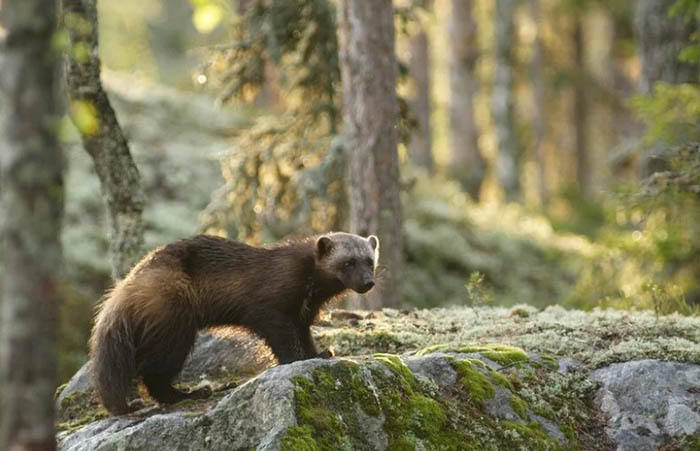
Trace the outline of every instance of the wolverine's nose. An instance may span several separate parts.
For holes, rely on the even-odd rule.
[[[370,280],[366,282],[365,283],[361,288],[361,293],[364,293],[368,291],[374,287],[375,286],[375,282],[372,280]]]

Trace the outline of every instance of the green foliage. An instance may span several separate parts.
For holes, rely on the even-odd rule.
[[[669,10],[669,17],[680,16],[684,17],[687,22],[691,23],[693,22],[700,23],[700,0],[676,0],[676,1]],[[679,56],[679,59],[684,62],[692,64],[700,62],[700,31],[697,30],[691,34],[690,38],[693,43],[682,50]]]
[[[490,301],[490,293],[488,293],[484,286],[484,275],[477,271],[470,273],[467,284],[465,286],[467,291],[468,301],[471,306],[474,307],[485,305]]]
[[[676,0],[669,10],[669,16],[673,17],[676,16],[683,16],[687,20],[700,20],[700,0]]]
[[[344,206],[342,143],[332,141],[339,123],[338,101],[339,73],[334,5],[326,0],[265,1],[259,0],[248,3],[233,29],[234,41],[229,45],[221,47],[205,69],[220,85],[221,101],[236,99],[245,103],[253,103],[262,90],[267,90],[271,110],[258,115],[253,124],[239,135],[234,149],[221,159],[222,173],[226,182],[204,214],[204,229],[249,241],[264,241],[275,240],[290,234],[335,228],[342,216],[335,208]]]
[[[648,97],[640,96],[635,98],[631,103],[640,118],[646,125],[645,139],[647,143],[663,142],[667,144],[673,145],[700,140],[700,85],[694,84],[672,84],[659,82],[654,85],[652,94]]]
[[[519,205],[474,204],[455,182],[418,171],[412,174],[415,181],[410,191],[403,196],[406,262],[406,276],[404,284],[404,296],[409,304],[422,307],[471,303],[477,305],[486,301],[492,304],[508,304],[529,303],[542,306],[560,301],[568,295],[593,246],[584,238],[555,233],[547,219],[527,212]],[[404,173],[411,174],[410,168],[404,168]]]
[[[284,237],[346,228],[348,207],[345,192],[345,153],[341,139],[337,137],[340,125],[340,79],[335,4],[328,0],[256,0],[248,3],[233,29],[234,41],[229,45],[221,46],[204,69],[218,83],[222,102],[237,100],[247,104],[267,107],[257,110],[253,125],[239,133],[234,149],[220,161],[225,182],[204,214],[204,230],[244,240],[261,242],[277,240]],[[405,143],[414,124],[406,100],[399,97],[401,138]],[[404,25],[415,20],[412,6],[396,9],[397,22]],[[399,64],[399,79],[407,76],[404,65]],[[260,102],[260,97],[268,97],[267,102]]]

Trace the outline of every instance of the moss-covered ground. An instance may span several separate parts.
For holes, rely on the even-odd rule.
[[[536,368],[528,363],[507,368],[503,372],[495,371],[480,359],[464,358],[459,354],[447,356],[457,375],[457,384],[439,390],[434,381],[415,375],[400,356],[384,353],[356,360],[345,359],[330,365],[319,367],[309,377],[301,376],[294,379],[296,411],[298,424],[288,429],[282,441],[282,450],[331,450],[376,449],[377,443],[384,443],[387,450],[490,450],[513,449],[544,450],[611,449],[603,436],[603,430],[589,403],[592,386],[585,384],[575,375],[549,376],[554,370],[541,366]],[[510,394],[508,398],[515,415],[509,419],[492,414],[487,406],[499,389],[506,389]],[[550,424],[560,425],[560,437],[549,434],[537,420],[538,415]]]
[[[405,311],[386,309],[380,312],[332,311],[323,315],[313,332],[321,348],[333,347],[337,361],[293,380],[298,424],[288,429],[282,442],[286,449],[367,449],[370,440],[384,440],[389,449],[608,449],[600,418],[591,404],[595,387],[587,378],[590,370],[616,362],[652,358],[700,364],[700,319],[678,315],[657,316],[652,313],[608,310],[572,311],[553,306],[542,310],[527,306],[508,308],[453,308]],[[405,361],[432,353],[446,355],[457,379],[449,390],[413,373]],[[65,419],[58,428],[71,431],[107,415],[91,396],[77,394],[62,401]],[[167,407],[166,411],[185,410],[196,414],[209,408],[242,379],[211,381],[216,393],[211,400],[189,402]],[[507,415],[494,415],[491,409],[496,401],[506,406]],[[558,434],[546,429],[546,425],[557,425]]]
[[[365,355],[379,352],[404,353],[422,353],[448,350],[466,352],[477,352],[498,363],[507,364],[526,359],[526,355],[510,352],[511,345],[541,356],[543,364],[555,365],[558,358],[576,359],[586,370],[616,362],[653,358],[700,364],[700,318],[677,315],[658,316],[648,311],[634,312],[609,309],[586,312],[553,306],[540,310],[523,304],[511,308],[484,307],[475,309],[459,307],[405,311],[386,309],[380,312],[359,312],[360,319],[341,319],[344,315],[325,315],[314,332],[322,348],[332,347],[338,355]]]

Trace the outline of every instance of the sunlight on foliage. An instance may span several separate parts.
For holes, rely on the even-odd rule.
[[[88,136],[96,134],[99,129],[99,116],[95,107],[91,102],[77,100],[71,102],[69,111],[73,121],[80,132]]]
[[[193,10],[192,22],[196,29],[201,33],[206,34],[210,33],[219,26],[223,18],[224,14],[222,7],[214,2],[206,0],[190,0]]]
[[[645,137],[646,143],[652,143],[660,141],[673,144],[700,140],[700,86],[696,84],[671,84],[659,82],[654,85],[652,95],[648,97],[637,97],[633,100],[632,104],[640,118],[644,121],[647,126]]]

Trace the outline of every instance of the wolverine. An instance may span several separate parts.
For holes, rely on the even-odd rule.
[[[232,325],[246,328],[264,340],[280,364],[330,355],[327,351],[319,354],[309,331],[323,304],[349,290],[364,294],[373,287],[379,242],[375,235],[365,238],[355,234],[336,232],[265,247],[255,247],[220,237],[200,235],[178,241],[153,250],[105,295],[98,312],[90,341],[93,383],[100,401],[111,414],[120,415],[133,410],[127,401],[137,379],[142,381],[151,397],[161,404],[170,404],[185,399],[209,396],[209,388],[185,393],[172,386],[193,346],[197,331],[211,327]]]

